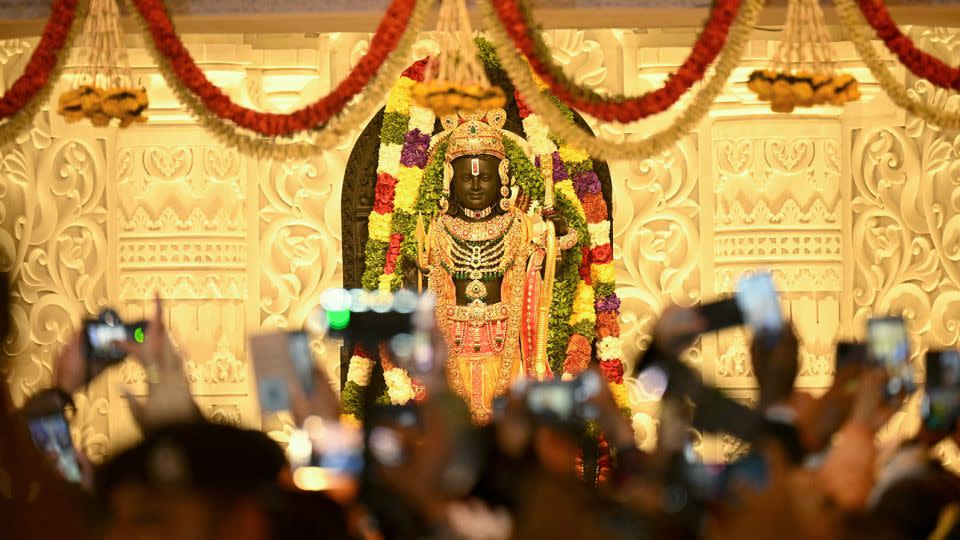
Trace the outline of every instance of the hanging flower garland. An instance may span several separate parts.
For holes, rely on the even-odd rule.
[[[83,2],[83,9],[78,9],[81,0],[55,0],[51,7],[51,12],[40,40],[30,58],[22,74],[0,98],[0,119],[10,118],[22,110],[42,92],[54,84],[58,77],[53,77],[56,66],[65,60],[70,49],[69,35],[77,19],[78,12],[86,14],[86,2]]]
[[[49,54],[53,54],[54,63],[43,77],[38,70],[35,75],[45,81],[38,91],[30,98],[0,126],[0,146],[4,146],[14,141],[29,128],[33,120],[49,99],[56,81],[61,77],[72,46],[82,27],[82,22],[87,10],[88,0],[70,2],[63,0],[54,5],[60,7],[58,12],[53,12],[39,44],[33,55],[41,58],[44,65],[50,58]],[[51,53],[54,44],[60,42],[52,36],[61,31],[68,22],[66,36],[57,52]],[[14,94],[10,94],[14,90],[12,86],[5,96],[11,95],[11,104],[19,102],[20,97],[14,98],[27,91],[19,90]],[[66,10],[70,5],[74,11],[71,17]],[[50,49],[41,53],[41,47]],[[25,83],[20,87],[33,85],[31,83]]]
[[[857,0],[860,10],[868,24],[876,31],[877,38],[881,39],[892,53],[896,54],[899,59],[915,76],[928,80],[933,84],[945,89],[960,90],[960,68],[952,67],[941,60],[917,48],[911,39],[901,33],[896,23],[892,18],[883,0]]]
[[[436,0],[419,0],[413,15],[397,47],[354,105],[347,106],[324,126],[299,135],[292,139],[264,138],[221,119],[210,111],[179,80],[164,56],[158,51],[151,41],[146,41],[147,49],[171,90],[201,126],[227,147],[234,148],[244,154],[263,159],[303,159],[322,152],[334,146],[370,118],[383,102],[389,90],[407,65],[410,50]],[[148,32],[146,21],[131,4],[130,10],[134,13],[144,32]]]
[[[373,367],[373,360],[369,359],[358,347],[350,359],[347,379],[341,391],[341,414],[353,420],[362,420],[363,398],[364,389],[368,387],[371,379]]]
[[[474,46],[473,33],[465,0],[441,0],[437,29],[440,51],[437,56],[431,59],[423,79],[413,87],[413,97],[418,105],[433,110],[435,114],[441,117],[459,112],[468,113],[483,110],[502,108],[506,101],[503,90],[489,82],[483,69],[479,64]]]
[[[698,124],[722,90],[734,68],[738,65],[760,13],[766,4],[766,0],[745,0],[741,8],[709,82],[699,90],[686,110],[681,113],[671,126],[641,141],[616,143],[604,140],[586,132],[566,117],[553,102],[542,95],[525,60],[515,53],[512,42],[496,16],[490,0],[479,0],[478,4],[505,70],[532,111],[541,115],[552,133],[573,146],[584,150],[592,157],[609,161],[620,159],[643,160],[667,150]]]
[[[875,50],[865,30],[861,27],[859,9],[854,0],[833,0],[842,24],[848,36],[863,61],[877,80],[881,88],[895,104],[927,122],[945,129],[960,129],[960,113],[948,111],[922,102],[910,96],[906,87],[895,78],[891,71],[884,63]]]
[[[76,77],[76,86],[60,95],[57,112],[70,123],[86,118],[95,126],[108,126],[113,119],[117,119],[121,128],[147,121],[143,113],[149,104],[145,88],[135,87],[122,32],[120,28],[116,0],[92,0],[84,29],[83,40],[79,47],[84,53],[80,70]]]
[[[436,118],[429,108],[412,103],[412,88],[422,80],[428,59],[422,59],[403,72],[387,98],[381,132],[374,205],[368,224],[369,235],[366,247],[366,265],[361,284],[368,290],[379,289],[386,293],[401,288],[403,264],[397,265],[404,239],[410,235],[415,221],[414,207],[428,160],[430,142]]]
[[[565,350],[563,365],[554,372],[563,373],[563,378],[570,378],[580,374],[589,365],[593,347],[596,346],[601,369],[610,383],[623,384],[622,345],[618,320],[620,303],[615,291],[610,215],[601,191],[600,181],[595,172],[592,161],[587,154],[567,145],[555,146],[542,119],[530,111],[518,95],[517,98],[524,128],[532,147],[548,152],[537,159],[551,159],[558,188],[568,199],[576,201],[578,212],[586,222],[586,241],[582,246],[577,272],[580,279],[573,294],[572,308],[565,320],[551,320],[550,328],[562,330],[551,335],[551,346]]]
[[[835,64],[832,57],[831,39],[826,30],[823,13],[818,0],[789,0],[783,39],[778,46],[769,69],[753,71],[747,85],[761,101],[770,101],[773,112],[790,113],[796,106],[807,107],[827,104],[840,105],[860,98],[857,81],[849,74],[835,72]]]
[[[518,0],[491,0],[500,25],[510,37],[513,43],[529,61],[534,71],[548,86],[556,97],[567,105],[604,121],[632,122],[668,110],[695,83],[703,78],[707,69],[723,48],[731,25],[741,5],[741,0],[714,0],[709,19],[696,41],[691,52],[676,72],[670,75],[662,87],[638,97],[615,96],[606,98],[586,88],[580,87],[566,76],[561,68],[552,62],[548,48],[530,19],[528,8]],[[500,51],[502,57],[506,51]]]
[[[237,105],[219,88],[212,84],[193,60],[188,50],[179,38],[167,13],[163,0],[131,0],[146,23],[154,45],[167,60],[176,78],[214,114],[222,120],[229,120],[238,126],[266,136],[289,135],[314,128],[326,122],[342,110],[345,105],[364,89],[398,44],[413,14],[418,0],[393,0],[371,41],[369,50],[360,60],[350,73],[331,93],[308,106],[288,114],[263,113]]]

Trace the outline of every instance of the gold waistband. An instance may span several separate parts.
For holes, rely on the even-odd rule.
[[[509,314],[509,307],[501,302],[492,304],[479,306],[451,306],[448,310],[448,318],[453,321],[489,321],[502,320],[507,318]]]

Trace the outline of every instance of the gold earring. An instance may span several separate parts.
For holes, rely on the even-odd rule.
[[[446,213],[449,209],[450,186],[451,184],[453,173],[452,165],[448,162],[444,164],[443,186],[442,195],[439,204],[441,213]]]

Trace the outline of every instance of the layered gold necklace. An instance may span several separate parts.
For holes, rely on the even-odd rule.
[[[506,270],[513,261],[515,254],[510,238],[514,237],[513,228],[520,223],[510,212],[482,222],[467,222],[445,214],[441,219],[442,230],[447,248],[440,263],[454,280],[470,280],[464,293],[469,303],[482,302],[487,296],[486,283],[503,278]]]

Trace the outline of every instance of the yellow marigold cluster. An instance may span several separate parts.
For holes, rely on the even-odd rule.
[[[108,126],[113,118],[119,119],[121,127],[126,127],[134,123],[146,122],[147,117],[143,115],[149,104],[146,92],[143,88],[116,88],[102,89],[94,86],[86,85],[65,92],[59,97],[58,106],[58,113],[70,123],[76,122],[86,118],[95,126]]]
[[[446,81],[434,80],[429,82],[419,83],[413,86],[412,93],[413,99],[419,106],[432,109],[437,116],[445,116],[459,112],[473,112],[479,110],[486,110],[502,108],[506,105],[506,97],[503,90],[498,85],[484,88],[476,85],[463,85]]]
[[[782,73],[769,70],[758,70],[751,73],[747,86],[763,101],[770,101],[773,112],[790,113],[796,106],[807,107],[825,104],[840,105],[860,98],[857,80],[850,74],[815,74],[807,72],[799,72],[795,74]]]

